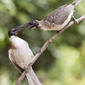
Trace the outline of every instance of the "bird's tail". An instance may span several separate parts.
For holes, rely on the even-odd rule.
[[[76,0],[72,2],[72,5],[76,6],[78,4],[83,0]]]
[[[32,68],[30,68],[28,73],[26,75],[27,79],[29,83],[29,85],[42,85],[38,78],[34,72]]]

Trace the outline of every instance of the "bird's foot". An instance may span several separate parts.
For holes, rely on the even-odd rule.
[[[75,24],[79,23],[79,22],[73,15],[72,17],[73,19]]]
[[[24,67],[24,71],[27,73],[28,73],[30,68],[31,68],[33,63],[30,62],[27,67]]]

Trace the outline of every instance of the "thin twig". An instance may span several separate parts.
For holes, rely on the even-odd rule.
[[[28,66],[28,69],[27,69],[29,72],[30,65],[31,63],[31,66],[34,64],[39,57],[46,49],[51,42],[62,33],[72,25],[76,23],[73,21],[72,21],[60,31],[55,34],[50,38],[47,40],[38,53],[34,56],[32,60]],[[17,85],[20,85],[21,82],[24,78],[26,74],[26,72],[24,71],[19,78],[17,82]],[[79,19],[75,19],[79,22],[80,22],[84,20],[85,20],[85,16],[80,17]]]
[[[16,85],[20,85],[21,81],[24,79],[26,72],[25,74],[25,70],[18,79]]]

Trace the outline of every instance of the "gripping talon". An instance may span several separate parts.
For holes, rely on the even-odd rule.
[[[72,17],[73,19],[75,24],[79,23],[77,19],[73,16]]]

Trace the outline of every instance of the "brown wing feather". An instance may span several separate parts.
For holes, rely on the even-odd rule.
[[[45,25],[48,25],[48,24],[49,23],[49,25],[50,25],[54,24],[58,24],[56,25],[60,24],[64,23],[64,22],[67,18],[68,17],[70,12],[68,12],[72,10],[69,10],[67,6],[69,5],[65,5],[63,6],[62,6],[58,8],[51,13],[47,16],[45,17],[44,22]],[[46,22],[47,22],[48,22],[47,24]]]

